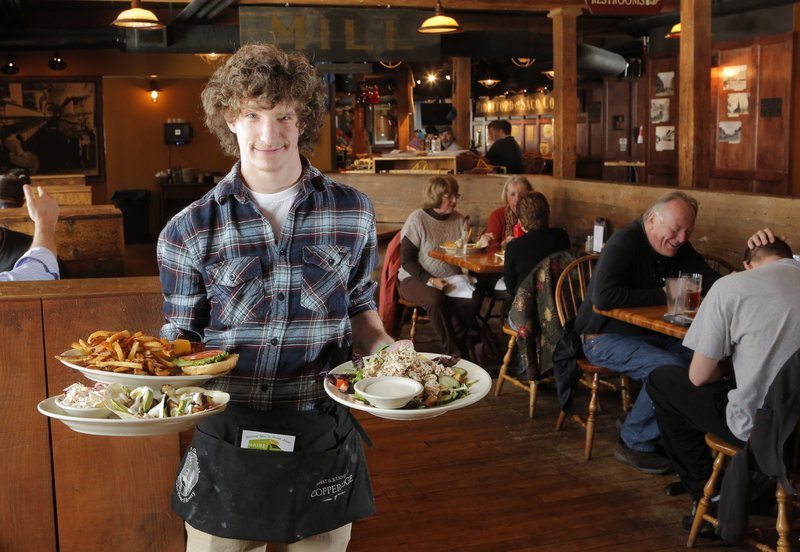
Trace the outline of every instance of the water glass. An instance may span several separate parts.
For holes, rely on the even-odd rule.
[[[685,280],[682,278],[666,278],[665,283],[665,288],[667,300],[667,313],[671,315],[683,314],[684,312],[686,297],[684,291],[684,284]]]
[[[693,318],[699,307],[701,301],[702,283],[702,274],[682,274],[680,279],[684,280],[683,289],[685,296],[684,313]]]

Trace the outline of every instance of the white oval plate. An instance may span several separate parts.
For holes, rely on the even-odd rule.
[[[188,386],[199,386],[213,377],[217,377],[228,374],[228,372],[212,375],[190,375],[168,376],[152,376],[138,375],[121,372],[114,372],[85,367],[58,359],[65,365],[79,371],[90,380],[97,382],[109,384],[114,383],[120,383],[127,386],[148,386],[160,389],[163,384],[169,384],[177,388]],[[82,356],[79,350],[71,349],[61,354],[61,356]]]
[[[72,416],[64,413],[55,402],[58,396],[54,396],[40,402],[36,408],[44,415],[61,421],[76,432],[92,435],[111,436],[147,436],[177,433],[190,429],[205,418],[222,412],[226,405],[210,410],[184,416],[169,418],[143,419],[123,419],[114,415],[107,418],[93,418]]]
[[[477,402],[487,395],[492,385],[491,377],[484,369],[473,363],[462,359],[455,365],[467,370],[468,376],[468,381],[476,381],[471,387],[469,395],[440,406],[417,409],[385,409],[373,407],[356,400],[354,395],[342,393],[326,378],[324,384],[325,391],[334,400],[350,408],[365,411],[378,417],[395,420],[414,420],[431,418],[468,406]],[[354,369],[353,363],[349,361],[338,366],[330,371],[331,374],[345,373]],[[418,353],[430,359],[447,355],[436,353]]]

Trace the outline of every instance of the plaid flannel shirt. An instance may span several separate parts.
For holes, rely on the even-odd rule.
[[[215,188],[175,216],[160,233],[157,251],[162,290],[164,296],[162,337],[173,339],[181,337],[241,355],[236,369],[231,374],[210,380],[205,387],[229,391],[232,401],[261,409],[283,407],[306,410],[325,395],[322,383],[328,370],[351,357],[352,333],[350,318],[374,307],[371,273],[378,260],[374,209],[368,197],[323,175],[303,158],[303,181],[276,244],[271,225],[248,196],[241,177],[239,162]]]

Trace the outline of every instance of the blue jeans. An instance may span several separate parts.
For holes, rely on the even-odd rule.
[[[689,367],[693,351],[683,346],[679,339],[664,335],[630,336],[615,334],[603,334],[585,342],[583,347],[587,360],[593,364],[625,374],[634,379],[645,382],[651,371],[662,365],[675,365]],[[643,385],[628,416],[620,432],[620,436],[627,446],[637,451],[654,452],[660,435],[655,416],[653,403]]]

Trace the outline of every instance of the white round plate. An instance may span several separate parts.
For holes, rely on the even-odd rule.
[[[64,365],[79,371],[90,380],[102,383],[120,383],[127,386],[148,386],[160,389],[163,384],[169,384],[177,388],[188,386],[199,386],[213,377],[217,377],[227,374],[228,372],[212,375],[151,376],[139,375],[121,372],[106,371],[82,366],[61,360]],[[78,349],[69,349],[60,356],[82,356]]]
[[[466,253],[475,253],[483,251],[486,248],[477,243],[469,243],[466,249]],[[445,244],[440,247],[449,253],[454,253],[460,251],[460,248],[446,244]]]
[[[385,409],[372,407],[356,400],[354,395],[342,393],[326,378],[324,385],[325,390],[332,399],[350,408],[365,411],[378,417],[395,420],[414,420],[431,418],[468,406],[477,402],[487,395],[492,385],[491,377],[484,369],[473,363],[462,359],[455,365],[467,370],[468,376],[468,381],[476,381],[470,388],[470,392],[467,396],[440,406],[416,409]],[[331,374],[345,373],[354,369],[352,362],[346,362],[331,370]],[[430,359],[446,355],[435,353],[419,353]]]
[[[55,401],[58,397],[54,396],[40,402],[36,408],[44,415],[61,421],[76,432],[92,435],[111,436],[146,436],[168,434],[181,432],[189,429],[205,418],[222,412],[226,405],[210,410],[184,416],[169,418],[143,419],[123,419],[113,415],[107,418],[94,418],[71,416],[58,407]]]

